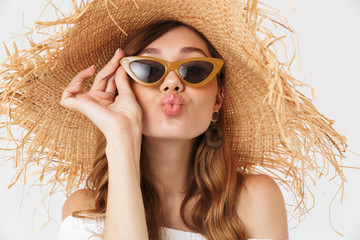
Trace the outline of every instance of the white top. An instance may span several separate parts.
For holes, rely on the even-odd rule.
[[[60,236],[59,240],[102,240],[102,236],[104,228],[105,221],[101,218],[94,219],[80,218],[76,218],[69,216],[62,221],[60,232]],[[169,228],[163,227],[163,233],[162,240],[206,240],[201,234],[197,233],[183,231]],[[259,239],[248,239],[251,240],[261,240]]]

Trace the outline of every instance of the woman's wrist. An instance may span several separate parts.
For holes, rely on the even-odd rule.
[[[141,126],[137,128],[127,129],[122,129],[118,131],[116,130],[112,130],[111,132],[105,133],[104,134],[108,145],[111,146],[113,145],[116,146],[119,144],[131,144],[129,143],[137,144],[137,143],[141,144],[142,132]]]
[[[123,131],[125,132],[109,135],[105,137],[107,141],[105,150],[109,166],[109,173],[111,173],[113,169],[126,169],[130,170],[133,168],[139,176],[140,166],[140,159],[141,143],[142,135],[136,131]]]

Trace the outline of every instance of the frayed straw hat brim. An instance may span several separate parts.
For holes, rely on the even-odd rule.
[[[94,64],[100,69],[108,62],[117,48],[122,48],[130,36],[143,27],[162,20],[177,20],[194,27],[205,35],[222,56],[225,62],[224,101],[221,118],[227,140],[231,143],[232,151],[241,171],[248,172],[265,172],[280,180],[301,199],[304,195],[305,180],[310,170],[319,176],[329,165],[333,166],[341,180],[345,181],[339,161],[346,147],[345,139],[332,128],[332,122],[317,111],[309,99],[303,96],[295,87],[303,84],[290,76],[288,69],[289,63],[280,62],[276,52],[270,49],[279,38],[261,23],[266,20],[286,28],[286,25],[272,19],[272,15],[258,8],[258,1],[172,0],[151,1],[145,0],[100,0],[87,3],[83,1],[75,7],[72,15],[53,22],[38,22],[36,30],[41,32],[56,26],[62,26],[59,31],[42,42],[33,44],[31,48],[19,51],[12,55],[2,64],[0,89],[1,113],[6,116],[6,121],[0,127],[9,129],[9,125],[18,125],[25,129],[27,134],[18,143],[15,160],[24,169],[32,163],[40,163],[43,167],[44,172],[54,172],[53,182],[65,181],[69,193],[85,179],[91,168],[95,155],[97,128],[84,116],[74,111],[66,109],[59,104],[63,90],[78,72]],[[92,78],[84,83],[85,89],[91,86]],[[316,159],[321,160],[323,164],[319,164]],[[28,155],[24,161],[23,154]]]

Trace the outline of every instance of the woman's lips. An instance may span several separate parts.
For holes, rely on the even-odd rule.
[[[167,104],[166,105],[162,105],[161,108],[164,113],[169,116],[175,116],[179,115],[182,109],[182,105],[174,104],[175,105]]]
[[[167,95],[161,100],[161,108],[164,113],[169,116],[176,116],[180,114],[183,106],[183,100],[181,97],[174,93],[171,93]]]

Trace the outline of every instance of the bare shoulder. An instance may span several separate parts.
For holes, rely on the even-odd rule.
[[[244,183],[243,188],[240,194],[240,199],[238,207],[238,213],[248,233],[248,236],[252,238],[288,239],[287,213],[283,196],[279,187],[273,179],[266,175],[258,175],[250,174],[244,176]]]
[[[84,189],[80,189],[82,190],[78,190],[72,194],[68,197],[63,206],[62,213],[62,217],[63,221],[66,217],[71,216],[73,212],[77,211],[90,209],[94,207],[95,203],[90,190]]]

